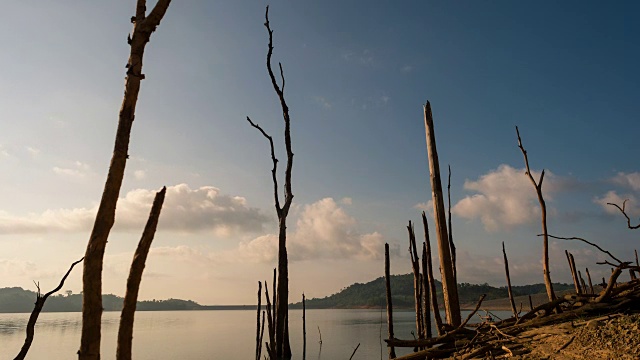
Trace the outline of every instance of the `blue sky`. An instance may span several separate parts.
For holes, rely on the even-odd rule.
[[[294,206],[291,216],[291,295],[324,296],[356,281],[365,282],[382,275],[381,244],[388,241],[396,250],[392,272],[408,272],[406,225],[431,198],[421,105],[432,102],[442,172],[449,163],[453,172],[454,235],[460,252],[459,280],[504,285],[499,242],[506,242],[515,283],[541,282],[539,218],[535,193],[525,176],[513,126],[518,125],[534,171],[548,170],[544,186],[550,208],[549,231],[560,236],[583,236],[624,257],[637,248],[638,233],[626,229],[622,216],[604,203],[630,198],[629,213],[639,219],[640,173],[634,156],[640,152],[636,104],[640,96],[639,5],[633,2],[602,3],[579,1],[549,2],[391,2],[272,2],[269,16],[274,30],[274,61],[282,61],[286,79],[286,97],[291,109],[294,159],[293,178]],[[248,115],[275,137],[279,158],[284,162],[281,112],[266,71],[267,34],[264,25],[264,1],[174,1],[146,49],[143,81],[116,225],[107,248],[104,291],[123,295],[128,267],[151,203],[152,192],[167,184],[169,192],[141,291],[141,298],[183,297],[211,304],[253,303],[256,281],[268,278],[274,264],[275,213],[273,209],[268,144],[244,119]],[[55,4],[14,1],[3,3],[0,13],[0,185],[0,286],[31,286],[33,279],[53,288],[70,263],[83,255],[111,154],[122,93],[134,1],[117,0],[106,3],[59,2]],[[570,282],[563,250],[572,250],[580,267],[589,266],[593,275],[610,271],[593,263],[604,258],[583,245],[553,241],[552,246],[552,280]],[[80,270],[69,279],[68,289],[81,291]]]

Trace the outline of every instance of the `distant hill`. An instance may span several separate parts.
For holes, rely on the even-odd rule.
[[[331,296],[306,300],[306,308],[370,308],[386,306],[384,277],[380,277],[366,284],[356,283]],[[486,300],[508,298],[508,292],[506,286],[497,288],[486,284],[478,284],[461,283],[458,288],[460,304],[464,307],[473,307],[482,294],[486,294]],[[394,308],[414,308],[413,274],[391,275],[391,285],[392,299]],[[515,296],[523,296],[542,293],[546,291],[543,283],[530,285],[518,286],[511,287]],[[436,290],[439,300],[439,305],[443,307],[442,284],[436,280]],[[554,283],[554,291],[561,291],[573,289],[573,285]],[[295,303],[291,307],[296,308],[301,307],[301,303]]]
[[[30,313],[33,309],[36,297],[36,293],[32,291],[23,289],[19,287],[13,287],[9,288],[0,288],[0,313],[21,313],[26,312]],[[192,300],[169,299],[166,300],[139,301],[137,304],[137,311],[168,310],[199,310],[205,308]],[[49,297],[44,305],[43,312],[77,312],[81,311],[82,305],[82,296],[79,294],[71,294],[67,295],[57,294]],[[121,311],[123,303],[123,298],[112,294],[103,295],[103,307],[105,311]]]

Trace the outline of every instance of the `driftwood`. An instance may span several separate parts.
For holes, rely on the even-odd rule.
[[[631,225],[631,220],[625,210],[627,200],[626,198],[623,202],[622,206],[620,206],[614,203],[607,203],[608,205],[616,207],[625,217],[627,221],[628,228],[631,229],[636,229],[640,228],[640,223],[637,225]]]
[[[143,56],[146,44],[164,16],[171,0],[159,0],[147,16],[146,11],[146,0],[137,0],[135,16],[131,19],[134,25],[132,33],[128,40],[130,47],[130,54],[127,66],[124,97],[120,111],[116,136],[113,153],[102,196],[85,254],[83,270],[82,323],[80,348],[78,354],[78,360],[100,360],[102,300],[102,273],[104,253],[109,235],[115,220],[116,205],[123,180],[128,154],[129,143],[141,81],[145,77],[142,71]]]
[[[36,301],[34,307],[27,324],[25,341],[20,351],[14,360],[24,360],[34,339],[35,331],[35,326],[40,313],[48,297],[61,289],[64,285],[64,283],[71,272],[76,265],[84,260],[82,257],[81,259],[71,264],[71,265],[66,274],[62,278],[58,286],[54,289],[41,296],[40,287],[38,283],[36,283],[37,291]]]
[[[133,258],[127,283],[127,287],[124,299],[119,327],[116,356],[116,360],[131,360],[132,356],[132,347],[134,319],[139,289],[146,261],[157,227],[166,192],[166,187],[163,187],[160,191],[156,193],[150,213],[141,238]]]
[[[409,237],[409,250],[414,278],[414,297],[416,321],[416,330],[419,339],[424,338],[424,328],[422,310],[422,291],[420,271],[420,264],[417,251],[415,235],[413,225],[410,220],[407,229],[408,229]]]
[[[640,312],[640,279],[614,285],[620,274],[629,267],[629,263],[622,263],[615,268],[609,280],[609,285],[596,296],[589,294],[576,294],[566,295],[555,300],[538,306],[518,319],[512,318],[496,322],[486,321],[476,326],[462,326],[436,338],[419,340],[405,340],[393,339],[387,341],[388,346],[403,347],[423,346],[427,349],[396,358],[403,360],[417,360],[443,358],[468,359],[493,357],[500,358],[526,354],[529,350],[523,346],[534,339],[555,334],[568,334],[574,327],[586,325],[590,319],[608,320],[623,313]],[[572,340],[568,339],[554,351],[557,352],[569,346]],[[557,328],[546,328],[546,326],[565,323]],[[563,307],[562,312],[558,313],[553,312],[558,307]]]

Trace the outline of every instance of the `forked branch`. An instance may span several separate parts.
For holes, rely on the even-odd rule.
[[[622,207],[614,203],[607,203],[607,205],[610,205],[615,207],[624,215],[627,220],[628,228],[631,229],[636,229],[640,228],[640,223],[637,225],[631,225],[631,220],[625,210],[627,200],[626,198],[623,202]]]
[[[41,293],[39,284],[36,282],[37,294],[35,305],[27,324],[25,341],[20,351],[14,360],[21,360],[25,358],[33,341],[35,330],[35,326],[40,313],[48,297],[61,289],[64,285],[64,283],[71,272],[76,265],[84,260],[84,257],[79,260],[71,264],[70,268],[62,278],[58,286],[52,290],[43,295]]]
[[[278,160],[275,155],[274,145],[272,136],[268,135],[261,126],[255,123],[247,116],[247,120],[251,126],[255,128],[269,141],[270,147],[271,156],[273,164],[272,173],[272,180],[274,188],[274,197],[276,210],[279,218],[281,215],[282,210],[279,202],[278,188],[277,179],[277,166]]]

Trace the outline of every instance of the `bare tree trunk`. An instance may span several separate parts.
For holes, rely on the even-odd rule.
[[[409,250],[411,259],[414,278],[414,300],[415,304],[416,326],[416,333],[419,339],[424,339],[422,318],[421,289],[420,268],[419,257],[418,259],[414,229],[410,220],[407,228],[409,233],[409,243],[410,247]]]
[[[274,309],[275,309],[272,305],[270,300],[267,282],[265,280],[265,292],[267,315],[269,337],[269,341],[267,344],[267,351],[269,355],[269,360],[276,360],[275,345],[275,328]],[[274,280],[275,278],[275,270],[274,272]],[[275,289],[275,282],[274,287]]]
[[[455,327],[459,326],[461,322],[460,309],[458,295],[457,286],[453,272],[453,264],[451,258],[451,252],[447,230],[447,222],[445,214],[442,188],[440,175],[433,120],[430,103],[428,101],[424,108],[424,117],[428,155],[433,204],[439,255],[441,264],[442,283],[445,307],[448,322]]]
[[[260,360],[260,359],[262,344],[260,332],[260,318],[261,306],[262,288],[262,284],[259,280],[258,282],[259,286],[258,291],[258,295],[257,312],[256,335],[256,354],[255,358],[256,360]],[[263,330],[264,328],[264,320],[263,322]]]
[[[120,113],[115,143],[109,171],[91,235],[86,249],[83,272],[83,294],[81,344],[78,353],[79,360],[100,360],[100,355],[102,300],[102,272],[104,252],[109,234],[115,219],[115,212],[126,164],[130,137],[140,86],[140,81],[145,78],[142,72],[142,63],[145,46],[166,12],[171,0],[159,0],[147,17],[145,13],[145,0],[137,0],[136,14],[133,20],[133,32],[129,39],[131,48],[130,55],[127,65],[127,72],[124,97]]]
[[[454,282],[457,287],[457,279],[456,256],[456,248],[453,240],[452,231],[452,226],[451,203],[451,168],[452,167],[448,166],[448,182],[447,186],[448,206],[448,237],[450,246],[452,262],[452,267]]]
[[[571,273],[576,293],[579,294],[580,292],[580,287],[578,281],[577,275],[575,272],[575,268],[570,254],[567,249],[566,251],[565,249],[565,254],[567,258]]]
[[[292,357],[289,339],[288,316],[288,259],[286,245],[286,222],[293,197],[291,183],[293,156],[291,141],[289,109],[284,97],[285,80],[282,66],[279,62],[281,87],[278,83],[272,69],[271,60],[273,52],[273,32],[270,27],[268,15],[269,8],[267,5],[265,16],[265,26],[268,31],[269,37],[267,59],[266,63],[269,76],[274,90],[278,96],[283,113],[283,118],[285,125],[284,137],[287,156],[287,162],[285,172],[285,193],[284,206],[280,205],[277,180],[277,164],[278,160],[275,155],[273,140],[260,126],[254,123],[247,117],[248,122],[255,128],[259,130],[270,143],[273,166],[272,171],[272,179],[274,187],[274,200],[279,222],[279,232],[278,271],[277,290],[274,294],[275,314],[275,350],[278,358],[290,359]]]
[[[424,334],[424,338],[428,339],[432,337],[431,317],[430,312],[430,294],[429,277],[427,267],[428,262],[427,258],[427,254],[426,243],[423,243],[422,260],[422,271],[423,303],[423,320],[425,332]]]
[[[24,360],[34,339],[35,331],[35,326],[40,313],[48,297],[61,289],[68,276],[76,265],[85,259],[81,257],[81,259],[73,263],[56,288],[47,293],[43,297],[41,294],[39,284],[36,284],[37,288],[37,295],[35,305],[27,324],[25,341],[20,351],[14,360]]]
[[[428,224],[425,212],[422,212],[422,218],[425,235],[425,246],[427,265],[427,272],[431,298],[431,302],[434,315],[434,319],[436,324],[436,329],[439,335],[444,335],[442,319],[440,315],[440,311],[438,305],[435,282],[432,269],[432,264],[431,249],[429,235]]]
[[[588,268],[586,268],[586,273],[588,280],[590,292],[590,294],[594,294],[594,290],[590,274]]]
[[[541,221],[543,233],[543,275],[546,289],[549,301],[555,300],[556,296],[554,292],[549,270],[549,260],[547,220],[546,205],[542,192],[542,185],[545,172],[543,168],[538,182],[535,181],[531,173],[529,165],[527,153],[522,144],[518,128],[516,125],[516,129],[518,141],[518,146],[523,154],[526,167],[526,174],[534,186],[539,202],[541,210]]]
[[[506,252],[504,242],[502,242],[502,248],[504,260],[507,285],[508,293],[511,307],[515,318],[518,319],[518,313],[515,305],[510,278],[508,261]]]
[[[134,319],[139,289],[148,254],[156,231],[159,218],[163,204],[166,192],[166,187],[163,187],[155,196],[148,220],[134,255],[127,283],[127,290],[124,299],[119,328],[116,357],[117,360],[131,360],[132,356],[132,344]]]
[[[570,262],[572,270],[573,275],[574,273],[575,278],[574,280],[576,284],[577,293],[579,294],[582,293],[582,289],[579,280],[578,272],[576,268],[575,261],[575,260],[572,254],[570,252],[569,254]]]
[[[303,323],[303,360],[306,360],[306,307],[305,296],[303,292],[302,296],[303,316],[302,315]]]
[[[389,251],[389,247],[388,243],[385,243],[385,273],[386,295],[387,316],[388,324],[388,328],[389,340],[394,339],[393,320],[392,298],[390,282],[390,266]],[[388,346],[389,359],[393,359],[396,358],[395,348],[392,346]]]

